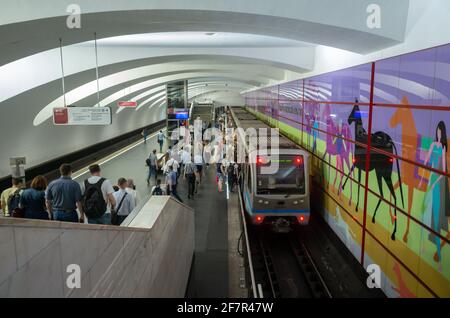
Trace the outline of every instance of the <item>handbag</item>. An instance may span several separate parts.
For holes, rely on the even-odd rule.
[[[20,207],[16,208],[12,211],[11,216],[15,218],[25,218],[25,210],[22,208],[18,208]]]
[[[125,194],[122,198],[117,208],[111,215],[111,224],[114,225],[120,225],[119,222],[119,217],[118,213],[121,207],[124,200],[128,193],[126,191]]]

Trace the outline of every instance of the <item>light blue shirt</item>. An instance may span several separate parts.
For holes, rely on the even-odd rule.
[[[133,196],[129,193],[127,193],[125,189],[121,189],[113,193],[117,206],[119,209],[119,205],[122,200],[123,199],[122,205],[121,205],[119,210],[117,212],[118,215],[125,216],[130,214],[135,207],[135,204]],[[123,200],[124,194],[128,194],[126,196]]]

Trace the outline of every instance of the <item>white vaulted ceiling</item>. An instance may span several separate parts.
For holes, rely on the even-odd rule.
[[[2,149],[15,147],[17,155],[28,153],[41,139],[62,137],[54,135],[54,129],[67,132],[65,127],[53,127],[50,119],[53,107],[63,106],[59,41],[61,37],[67,103],[79,106],[111,106],[114,111],[114,126],[96,131],[96,137],[90,143],[101,141],[164,118],[165,83],[176,80],[189,80],[189,99],[219,96],[242,102],[241,92],[279,83],[356,61],[363,61],[386,50],[394,50],[412,42],[415,27],[432,20],[418,0],[317,0],[245,0],[212,1],[208,0],[154,0],[102,1],[80,0],[75,2],[81,8],[81,29],[67,28],[68,8],[72,0],[44,1],[24,0],[3,0],[0,19],[0,127],[9,131],[20,125],[25,133],[13,142],[6,141],[0,145]],[[94,128],[85,129],[72,127],[69,134],[77,135],[79,139],[59,148],[55,153],[39,152],[31,162],[40,162],[86,145],[87,131],[93,132]],[[382,27],[373,29],[367,27],[367,7],[374,2],[381,7]],[[95,65],[94,32],[98,39],[98,53],[100,100],[98,104]],[[119,100],[136,100],[140,106],[136,109],[120,109],[115,106]],[[0,177],[8,169],[2,165],[9,154],[0,154]]]

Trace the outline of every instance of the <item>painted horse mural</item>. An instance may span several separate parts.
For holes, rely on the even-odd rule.
[[[418,133],[416,127],[412,111],[410,108],[404,107],[398,107],[390,120],[390,126],[393,128],[401,124],[402,132],[401,131],[402,139],[402,158],[410,159],[416,162],[420,162],[420,153],[421,137]],[[403,172],[403,183],[408,186],[408,194],[407,211],[408,215],[406,229],[402,240],[407,244],[410,225],[410,220],[412,205],[414,189],[425,192],[428,186],[424,183],[420,184],[419,167],[408,163],[405,161],[401,161],[401,168]],[[409,105],[408,97],[403,97],[402,102],[403,105]],[[400,186],[398,181],[394,186],[394,190]]]
[[[350,156],[351,158],[351,147],[352,143],[348,140],[351,140],[351,133],[349,124],[343,123],[342,126],[341,131],[339,131],[338,125],[336,125],[331,115],[330,106],[326,104],[323,114],[323,118],[326,118],[327,129],[326,140],[326,149],[322,158],[323,163],[325,158],[328,154],[328,161],[330,164],[331,156],[339,156],[341,161],[347,166],[348,170],[350,170],[352,166]],[[338,143],[334,142],[335,136],[343,137],[342,141],[345,147],[338,147]],[[352,199],[352,182],[350,182],[350,192],[349,205],[351,205]],[[339,187],[338,191],[338,195],[340,195],[342,182],[343,177],[341,174]],[[335,177],[333,185],[335,188],[337,179]],[[330,165],[328,165],[328,177],[330,174]],[[327,188],[329,188],[329,179],[327,182]],[[337,170],[336,175],[340,174]],[[342,166],[342,172],[343,170],[343,164]]]
[[[358,105],[359,101],[356,99],[353,109],[348,119],[348,125],[355,124],[355,139],[356,141],[354,155],[355,160],[345,182],[342,187],[344,189],[349,176],[355,168],[358,168],[358,194],[357,198],[356,211],[358,211],[360,193],[361,175],[363,170],[367,173],[375,169],[380,196],[384,198],[383,191],[383,186],[382,181],[384,180],[388,187],[391,195],[394,199],[395,206],[394,211],[394,229],[391,235],[391,239],[395,241],[395,236],[397,228],[397,198],[394,189],[392,180],[393,164],[394,160],[388,155],[372,151],[370,152],[369,168],[366,172],[366,160],[367,148],[358,144],[363,144],[367,145],[369,137],[363,126],[362,115]],[[383,132],[376,132],[370,135],[372,146],[391,154],[395,153],[397,156],[397,150],[390,136]],[[399,162],[397,158],[397,167],[399,179],[402,204],[404,207],[404,202]],[[375,224],[376,215],[382,199],[379,198],[371,221]]]

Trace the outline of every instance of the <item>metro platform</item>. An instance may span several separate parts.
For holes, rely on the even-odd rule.
[[[248,278],[244,269],[245,259],[239,255],[237,247],[242,245],[240,239],[242,227],[239,221],[240,214],[237,194],[229,192],[228,186],[222,193],[218,192],[215,180],[215,165],[204,168],[203,179],[193,199],[187,199],[187,182],[180,176],[178,190],[184,205],[172,203],[172,207],[188,206],[193,209],[195,223],[193,236],[194,241],[190,264],[185,264],[185,271],[179,270],[178,282],[171,282],[179,289],[161,294],[156,291],[141,294],[137,293],[127,294],[121,289],[116,292],[112,290],[106,291],[97,286],[96,292],[84,293],[77,292],[61,295],[53,294],[47,296],[84,297],[160,297],[215,298],[244,298],[251,297],[248,288],[243,282]],[[364,271],[355,263],[335,237],[331,237],[309,230],[305,235],[318,246],[314,253],[319,253],[325,245],[326,255],[316,255],[324,260],[323,266],[328,274],[326,278],[331,284],[334,294],[343,297],[382,297],[382,294],[366,289]],[[121,177],[134,179],[141,202],[139,209],[143,209],[150,204],[159,205],[158,198],[148,198],[154,181],[148,187],[146,182],[148,170],[145,166],[145,159],[151,151],[158,146],[153,134],[145,144],[140,140],[98,161],[101,167],[103,176],[111,180],[113,184]],[[113,226],[94,226],[85,224],[82,231],[89,228],[98,233],[116,233]],[[0,285],[0,291],[4,297],[19,296],[20,290],[8,295],[8,280]],[[73,175],[76,181],[81,182],[87,177],[86,169],[82,169]],[[170,230],[174,245],[185,233],[176,233]],[[34,225],[45,228],[50,225],[42,223],[56,223],[52,221],[39,223],[39,221],[29,221]],[[341,269],[331,268],[329,263],[331,258],[340,263]],[[171,239],[159,232],[158,236],[153,236],[152,239],[157,241]],[[148,223],[149,218],[143,214],[134,218]],[[12,224],[2,217],[0,226],[7,226]],[[71,228],[68,223],[61,223],[58,228]],[[173,248],[167,248],[166,257],[173,252]],[[132,221],[120,227],[133,226]],[[123,277],[119,286],[126,284]],[[165,204],[178,201],[170,199]],[[132,237],[139,234],[123,234]],[[128,244],[124,244],[124,254]],[[34,296],[27,293],[21,296]],[[82,257],[83,253],[74,254]],[[103,264],[107,269],[109,264]],[[40,231],[35,227],[33,231]],[[147,258],[148,263],[153,261]],[[163,180],[162,175],[157,176]],[[23,225],[19,221],[19,227]]]

